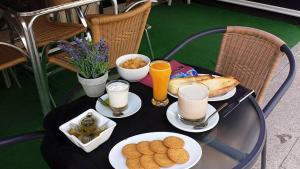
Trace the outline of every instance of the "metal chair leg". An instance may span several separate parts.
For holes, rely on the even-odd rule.
[[[20,89],[22,87],[18,79],[16,74],[13,69],[14,68],[8,68],[8,70],[12,77],[15,82]]]
[[[266,140],[261,154],[261,169],[266,169],[266,152],[267,146],[267,142]]]
[[[7,88],[10,88],[11,86],[11,81],[8,74],[7,70],[2,70],[2,72],[4,79],[5,84]]]
[[[187,0],[187,4],[190,5],[191,4],[191,0]]]
[[[172,0],[168,0],[168,6],[171,6],[172,2]]]
[[[152,47],[152,46],[149,35],[148,30],[149,29],[151,29],[151,26],[149,25],[147,25],[145,29],[145,32],[148,45],[152,59],[154,59],[154,53]]]

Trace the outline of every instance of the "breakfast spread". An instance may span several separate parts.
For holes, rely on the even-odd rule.
[[[140,58],[132,58],[134,59],[129,59],[119,65],[123,68],[130,69],[137,69],[143,67],[147,65],[147,62],[144,60]]]
[[[90,113],[88,113],[80,122],[79,124],[71,124],[72,126],[68,131],[68,132],[70,135],[74,135],[76,137],[84,144],[88,143],[89,142],[98,136],[99,136],[99,134],[108,128],[106,124],[103,124],[105,125],[99,127],[97,126],[98,122],[96,118]]]
[[[171,167],[177,164],[183,164],[189,161],[189,154],[184,148],[184,140],[178,137],[174,136],[167,136],[164,140],[142,141],[135,144],[133,143],[125,145],[122,149],[122,153],[126,160],[126,164],[129,169],[158,169],[162,167]]]
[[[230,91],[234,88],[239,84],[239,81],[233,77],[229,76],[230,77],[216,77],[209,75],[198,75],[200,76],[195,76],[180,78],[171,79],[169,83],[168,90],[172,95],[178,96],[178,88],[187,84],[202,84],[206,85],[209,89],[209,97],[213,97],[218,96],[225,94]]]

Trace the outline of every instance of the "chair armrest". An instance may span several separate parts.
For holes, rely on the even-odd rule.
[[[296,63],[295,58],[289,47],[285,44],[280,47],[280,50],[285,53],[289,61],[289,72],[287,77],[283,83],[263,109],[263,111],[266,119],[268,116],[272,111],[287,91],[290,86],[295,78],[296,72]]]
[[[0,138],[0,148],[15,144],[24,142],[28,141],[42,138],[44,135],[44,131],[35,131],[37,132],[32,132],[21,134],[18,135],[5,138]]]

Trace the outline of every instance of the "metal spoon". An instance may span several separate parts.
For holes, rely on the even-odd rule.
[[[109,108],[113,113],[113,115],[117,117],[120,116],[124,115],[122,111],[116,111],[108,104],[101,98],[99,96],[98,101]]]
[[[228,103],[225,103],[223,104],[214,112],[209,116],[208,117],[206,120],[200,123],[199,123],[192,128],[196,129],[200,129],[205,128],[208,124],[208,120],[218,112],[228,105]]]

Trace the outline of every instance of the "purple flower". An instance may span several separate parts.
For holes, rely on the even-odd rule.
[[[70,55],[73,60],[78,60],[80,59],[80,55],[78,51],[78,50],[75,49],[72,45],[64,43],[61,43],[57,46],[60,48],[65,52]]]
[[[98,49],[99,53],[100,53],[99,57],[101,57],[101,60],[104,61],[108,61],[108,56],[109,48],[105,40],[106,39],[101,38],[103,39],[99,39],[101,40],[95,45],[96,49]]]
[[[90,50],[88,43],[85,39],[80,39],[76,37],[75,38],[75,43],[78,48],[79,48],[81,52],[84,52],[87,56],[89,54]]]

